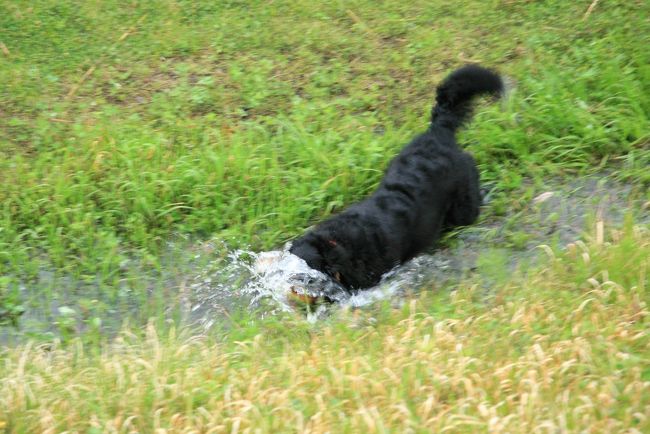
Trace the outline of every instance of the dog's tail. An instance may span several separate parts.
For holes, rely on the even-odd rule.
[[[483,94],[496,96],[504,93],[504,84],[501,78],[497,73],[477,65],[467,65],[454,71],[437,87],[436,104],[433,108],[431,117],[432,127],[442,127],[454,131],[472,116],[472,98]]]

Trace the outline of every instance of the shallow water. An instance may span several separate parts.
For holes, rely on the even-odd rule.
[[[416,258],[386,274],[378,285],[372,288],[351,293],[338,285],[325,275],[308,267],[304,260],[290,253],[288,243],[282,250],[278,250],[258,253],[250,251],[239,250],[229,255],[227,263],[217,267],[217,271],[207,271],[197,276],[190,286],[191,297],[188,320],[205,328],[209,328],[230,310],[243,305],[263,317],[284,312],[292,312],[299,308],[291,301],[290,293],[306,294],[318,298],[325,297],[335,303],[322,303],[306,313],[307,320],[314,321],[326,315],[333,309],[352,307],[362,307],[384,299],[402,295],[430,279],[436,271],[443,272],[449,267],[449,261],[432,255],[424,255]]]
[[[82,333],[97,325],[102,333],[114,334],[126,318],[137,325],[162,312],[167,319],[188,323],[204,329],[229,322],[231,316],[242,310],[255,312],[262,317],[297,311],[287,298],[288,291],[296,285],[315,296],[320,289],[337,304],[323,305],[307,315],[308,320],[315,321],[343,308],[361,308],[386,299],[398,305],[409,294],[423,289],[434,290],[454,286],[464,278],[478,276],[487,287],[498,280],[499,269],[505,267],[507,275],[523,263],[536,262],[540,244],[555,244],[562,246],[584,236],[584,232],[595,219],[604,219],[606,226],[620,226],[626,211],[634,212],[637,223],[649,223],[648,212],[642,210],[645,198],[628,185],[596,176],[577,179],[571,183],[550,182],[543,186],[530,187],[534,193],[516,209],[509,210],[504,217],[490,216],[489,210],[478,224],[462,229],[436,250],[413,259],[388,273],[376,287],[353,294],[343,291],[321,274],[308,268],[301,259],[289,254],[286,248],[268,252],[232,251],[221,241],[192,241],[185,239],[170,242],[163,269],[158,272],[148,271],[146,264],[132,263],[129,272],[110,284],[110,290],[95,280],[61,276],[43,269],[35,281],[19,283],[27,311],[20,319],[19,328],[0,327],[0,342],[18,342],[26,337],[59,336],[65,328],[74,333]],[[525,235],[524,241],[512,239],[513,230]],[[100,326],[92,322],[100,318]]]
[[[445,245],[428,254],[421,255],[387,273],[377,286],[351,294],[335,286],[324,289],[323,293],[338,303],[321,305],[306,317],[311,322],[328,315],[333,310],[352,307],[359,308],[387,299],[399,304],[407,294],[416,293],[423,288],[432,289],[453,286],[465,277],[480,274],[484,284],[489,285],[496,277],[498,267],[505,267],[500,272],[508,275],[520,265],[534,262],[540,253],[539,244],[555,244],[562,246],[581,238],[591,220],[603,220],[608,225],[620,226],[627,211],[634,212],[638,223],[649,222],[648,215],[641,212],[643,198],[631,197],[632,187],[599,177],[587,177],[566,185],[556,184],[547,189],[542,188],[519,210],[504,217],[489,217],[479,224],[463,229]],[[201,272],[190,286],[191,309],[187,320],[208,329],[233,307],[245,306],[264,316],[296,310],[286,296],[293,286],[291,276],[309,272],[314,280],[321,283],[328,279],[322,274],[308,268],[301,259],[289,254],[286,247],[282,250],[266,252],[239,251],[230,255],[226,264]],[[509,237],[513,230],[526,234],[525,241],[514,246]],[[258,266],[260,259],[267,259],[272,264],[267,268]],[[312,289],[309,295],[320,295],[317,289]]]

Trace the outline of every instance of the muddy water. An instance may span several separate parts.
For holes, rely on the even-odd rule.
[[[144,264],[132,264],[129,273],[106,286],[88,278],[80,279],[43,270],[36,281],[20,283],[26,310],[17,327],[0,327],[0,343],[18,342],[26,337],[54,337],[66,333],[82,333],[94,328],[103,333],[113,334],[126,319],[138,325],[151,316],[159,316],[205,329],[228,322],[239,310],[252,311],[263,317],[296,310],[287,299],[287,292],[295,282],[292,277],[298,275],[320,285],[330,298],[339,301],[334,305],[324,305],[307,315],[308,320],[315,321],[345,307],[364,307],[385,299],[398,304],[410,293],[422,290],[438,290],[453,286],[464,277],[479,275],[488,286],[523,264],[536,261],[540,251],[536,247],[541,244],[563,245],[581,238],[595,219],[601,219],[611,226],[621,225],[626,212],[633,212],[637,223],[649,223],[642,192],[634,191],[631,186],[600,177],[587,177],[568,183],[550,182],[546,185],[529,186],[526,200],[521,200],[517,209],[508,210],[505,216],[492,216],[489,203],[480,222],[449,237],[436,250],[418,257],[388,273],[377,287],[351,294],[329,285],[321,274],[305,269],[305,263],[281,249],[272,252],[232,251],[220,241],[193,242],[185,240],[171,242],[163,270],[151,273]],[[313,286],[308,291],[319,291]]]

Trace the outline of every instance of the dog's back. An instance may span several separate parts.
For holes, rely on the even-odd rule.
[[[364,288],[376,284],[384,273],[428,248],[436,241],[445,228],[473,223],[478,216],[480,203],[479,179],[473,158],[458,147],[455,138],[455,131],[471,117],[473,97],[483,94],[500,94],[503,90],[502,81],[496,73],[481,67],[470,65],[457,70],[447,77],[437,89],[436,104],[432,110],[431,123],[427,131],[414,138],[391,162],[378,188],[371,196],[316,226],[313,230],[294,241],[290,251],[305,260],[310,267],[323,271],[349,288]]]

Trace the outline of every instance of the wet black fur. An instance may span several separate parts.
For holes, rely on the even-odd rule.
[[[472,224],[478,218],[481,199],[478,174],[473,157],[460,149],[455,140],[455,132],[471,115],[473,97],[482,94],[499,95],[503,90],[503,82],[495,72],[470,64],[455,71],[445,79],[437,89],[436,104],[432,111],[431,123],[428,130],[414,138],[391,162],[377,190],[367,198],[319,224],[313,229],[294,241],[290,251],[305,260],[309,266],[338,279],[347,289],[360,289],[376,285],[383,274],[433,245],[445,229]]]

